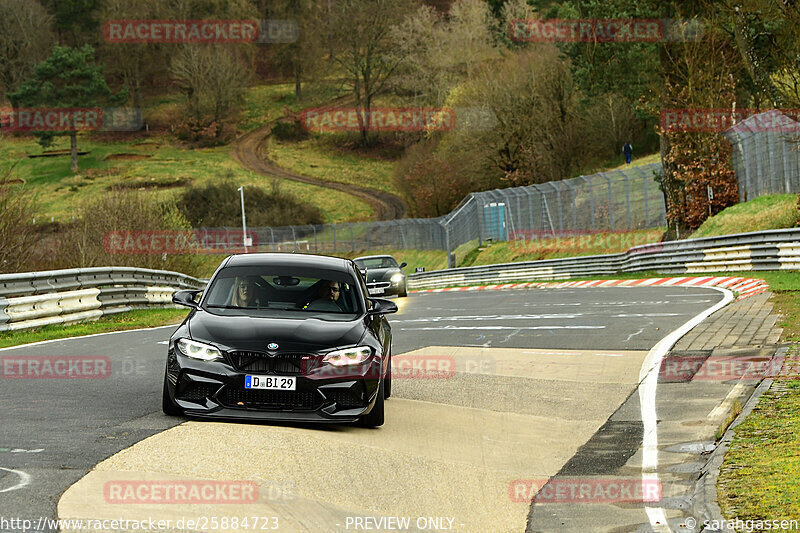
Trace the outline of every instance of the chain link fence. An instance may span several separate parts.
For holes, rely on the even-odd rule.
[[[725,131],[724,135],[733,145],[733,164],[737,178],[740,203],[762,195],[800,192],[800,124],[776,109],[751,116]]]
[[[555,182],[472,193],[451,212],[441,217],[431,218],[300,226],[248,228],[248,232],[253,234],[253,249],[260,251],[293,251],[331,254],[383,249],[448,250],[448,257],[460,246],[474,242],[519,240],[602,231],[617,231],[660,227],[666,225],[663,195],[655,178],[662,170],[659,162]]]

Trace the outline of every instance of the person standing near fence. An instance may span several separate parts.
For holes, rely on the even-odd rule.
[[[626,142],[622,149],[624,156],[625,156],[626,164],[630,164],[631,163],[632,151],[632,146],[631,144]]]

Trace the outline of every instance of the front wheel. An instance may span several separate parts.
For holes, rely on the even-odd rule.
[[[371,411],[366,415],[360,418],[360,425],[364,427],[378,427],[384,425],[384,402],[385,396],[384,381],[382,380],[378,391],[375,403]]]
[[[169,395],[168,386],[167,376],[165,372],[162,399],[162,410],[166,415],[171,416],[180,416],[184,414],[182,409],[174,405]]]
[[[407,286],[404,284],[402,288],[401,292],[398,293],[398,297],[407,297]]]

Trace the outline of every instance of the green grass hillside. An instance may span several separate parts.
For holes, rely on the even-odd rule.
[[[798,210],[798,197],[795,193],[774,195],[762,196],[749,201],[731,206],[706,220],[691,236],[691,238],[707,237],[738,233],[795,227],[800,221],[800,210]]]

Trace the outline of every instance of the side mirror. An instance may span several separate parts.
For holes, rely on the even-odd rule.
[[[401,269],[407,266],[407,263],[406,262],[402,262],[399,266],[400,269],[401,267]]]
[[[368,315],[381,315],[386,314],[398,312],[398,308],[396,304],[390,300],[378,298],[371,298],[368,300],[372,303],[372,307],[368,311]]]
[[[198,308],[198,304],[195,300],[195,298],[198,294],[202,293],[202,290],[181,290],[174,293],[172,298],[172,302],[176,304],[196,309]]]

